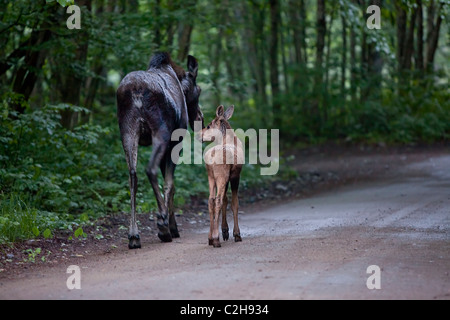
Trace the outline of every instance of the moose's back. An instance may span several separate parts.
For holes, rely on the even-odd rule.
[[[166,127],[168,133],[178,128],[187,128],[188,118],[187,109],[182,88],[173,70],[169,66],[158,70],[138,71],[128,74],[122,81],[117,91],[117,100],[119,124],[122,130],[127,131],[127,127],[141,126],[141,133],[145,135],[146,131],[156,131],[162,126]]]

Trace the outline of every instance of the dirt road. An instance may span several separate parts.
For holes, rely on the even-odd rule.
[[[317,194],[309,198],[271,206],[241,215],[242,243],[226,242],[219,250],[207,246],[207,228],[185,232],[179,240],[170,244],[144,242],[144,249],[136,251],[121,250],[109,254],[73,259],[66,264],[33,270],[14,279],[6,278],[0,281],[0,299],[243,299],[450,299],[450,155],[435,157],[404,167],[395,177],[360,183]],[[69,265],[79,265],[81,272],[81,290],[69,290],[65,284],[70,275],[65,272]],[[367,268],[373,265],[380,266],[381,290],[368,290],[366,283],[371,274],[367,274]]]

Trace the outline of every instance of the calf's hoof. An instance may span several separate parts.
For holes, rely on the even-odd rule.
[[[213,239],[208,239],[209,245],[209,246],[213,246]]]
[[[235,242],[242,242],[242,237],[239,235],[235,235],[234,238]]]
[[[140,235],[136,235],[132,236],[130,234],[128,238],[129,240],[129,246],[128,246],[130,250],[139,249],[141,249]]]
[[[223,239],[224,241],[228,241],[229,239],[229,230],[227,229],[222,229],[222,233]]]
[[[218,239],[213,239],[212,242],[213,247],[216,248],[220,248],[221,246],[220,240]]]

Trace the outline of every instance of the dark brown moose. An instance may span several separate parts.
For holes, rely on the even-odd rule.
[[[136,196],[138,183],[136,170],[137,162],[138,146],[147,146],[154,145],[151,157],[146,168],[146,173],[153,189],[158,205],[157,225],[159,230],[158,236],[162,242],[171,242],[173,238],[178,238],[179,234],[173,210],[173,200],[175,191],[174,182],[174,173],[178,159],[171,159],[172,149],[181,141],[171,141],[172,133],[178,129],[187,129],[189,123],[194,130],[194,121],[201,121],[203,127],[203,115],[198,104],[201,90],[196,83],[198,71],[198,62],[193,56],[188,57],[188,72],[176,65],[171,59],[169,53],[157,53],[152,57],[147,71],[139,71],[128,74],[122,81],[117,91],[117,112],[122,142],[129,170],[129,178],[131,198],[131,215],[129,231],[129,249],[142,248],[136,218]],[[161,170],[164,180],[164,200],[161,194],[157,179],[158,170]]]

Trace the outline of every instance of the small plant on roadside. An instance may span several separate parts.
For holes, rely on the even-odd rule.
[[[36,259],[41,253],[42,249],[41,248],[37,248],[35,249],[29,249],[25,250],[25,253],[28,253],[28,255],[27,259],[24,260],[24,262],[28,262],[35,263]]]

